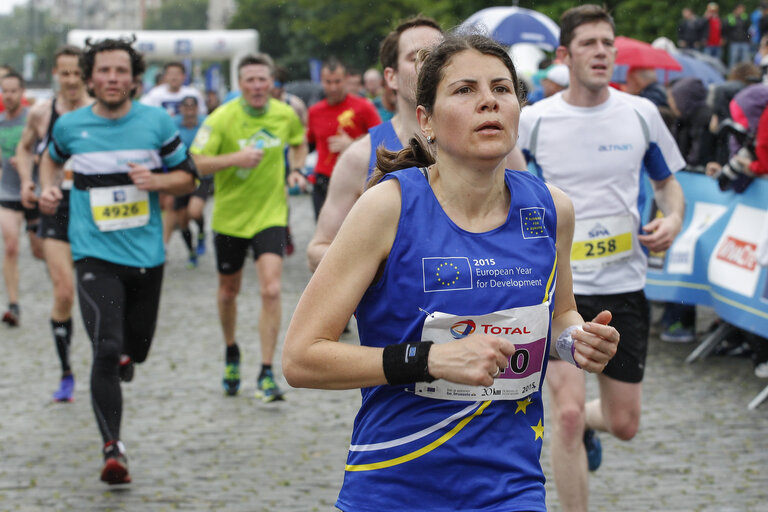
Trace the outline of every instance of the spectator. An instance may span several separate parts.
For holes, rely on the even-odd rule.
[[[700,49],[702,37],[701,31],[702,25],[701,21],[688,6],[682,9],[682,20],[679,22],[677,30],[678,34],[678,47],[683,48]]]
[[[761,74],[759,68],[754,64],[747,62],[743,62],[730,69],[728,80],[714,87],[712,97],[712,106],[713,112],[710,124],[710,131],[715,134],[721,122],[731,117],[729,107],[730,102],[738,92],[746,86],[761,81]],[[723,165],[728,159],[729,153],[727,139],[723,137],[717,137],[713,156],[714,160]]]
[[[657,75],[655,69],[645,68],[631,68],[627,74],[625,92],[648,99],[658,107],[668,107],[667,94],[663,87],[658,82]]]
[[[725,31],[728,42],[729,50],[729,57],[728,64],[730,68],[741,62],[750,60],[750,20],[743,4],[737,4],[732,13],[727,16]]]
[[[717,3],[711,2],[707,6],[704,17],[706,24],[704,25],[703,38],[704,43],[703,52],[720,60],[722,56],[722,47],[723,43],[722,34],[722,23],[719,14],[719,7]]]

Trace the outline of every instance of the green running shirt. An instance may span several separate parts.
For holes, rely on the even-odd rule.
[[[230,236],[249,239],[266,228],[287,225],[287,206],[285,190],[285,170],[284,149],[286,145],[297,146],[304,142],[304,128],[291,106],[271,98],[262,115],[252,115],[248,110],[254,111],[240,97],[217,108],[204,122],[197,134],[190,150],[192,154],[214,156],[236,152],[250,144],[264,150],[264,157],[256,168],[230,167],[214,173],[214,200],[212,228],[215,232]]]

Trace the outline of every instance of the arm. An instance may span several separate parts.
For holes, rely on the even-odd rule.
[[[287,179],[289,187],[298,186],[305,190],[306,186],[306,180],[301,171],[304,167],[308,151],[308,145],[305,139],[300,145],[294,146],[289,146],[288,153],[288,162],[290,166]]]
[[[353,206],[363,192],[368,169],[371,146],[370,137],[366,136],[356,142],[345,152],[338,159],[331,175],[327,197],[319,216],[314,235],[308,246],[307,251],[308,262],[310,270],[314,272]]]
[[[611,319],[610,312],[604,311],[600,313],[590,322],[585,323],[577,309],[573,293],[570,253],[572,244],[575,216],[572,203],[565,193],[548,184],[557,212],[557,276],[555,296],[555,307],[553,315],[551,337],[551,354],[557,356],[555,349],[555,340],[568,326],[581,325],[583,330],[574,331],[572,337],[576,341],[574,358],[582,369],[595,373],[601,372],[615,353],[619,340],[619,334],[616,329],[608,325]]]
[[[648,235],[638,234],[638,240],[652,251],[656,252],[668,249],[681,229],[684,215],[685,201],[682,189],[673,174],[660,181],[652,180],[656,202],[663,213],[665,217],[653,219],[642,228]]]
[[[378,185],[365,193],[355,205],[301,297],[287,332],[282,358],[284,376],[292,386],[331,389],[347,389],[387,384],[383,368],[383,349],[342,343],[338,340],[349,318],[388,255],[395,238],[401,209],[399,185],[394,179]],[[490,385],[493,381],[491,375],[497,368],[506,369],[508,358],[514,351],[514,345],[507,340],[484,334],[474,334],[451,343],[433,345],[428,356],[428,371],[434,378],[442,378],[458,383]]]
[[[191,193],[195,190],[194,174],[185,168],[180,168],[172,169],[166,173],[153,173],[146,166],[129,162],[128,165],[131,169],[128,174],[133,182],[139,190],[153,191],[165,193],[173,195],[182,195]]]
[[[33,108],[30,113],[27,120],[20,139],[16,148],[17,170],[20,180],[21,203],[27,208],[32,208],[37,200],[35,193],[35,185],[33,181],[34,152],[34,148],[37,137],[34,128],[39,121],[39,108]]]
[[[198,170],[201,175],[209,175],[219,171],[230,167],[253,168],[257,167],[263,156],[263,150],[248,146],[237,152],[212,156],[213,155],[193,154],[191,155]]]

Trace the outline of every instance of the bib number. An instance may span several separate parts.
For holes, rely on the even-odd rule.
[[[90,192],[90,200],[93,219],[100,231],[104,232],[145,226],[149,221],[149,195],[147,191],[141,191],[131,184],[123,186],[92,188]]]
[[[490,387],[462,385],[439,379],[431,383],[415,383],[415,394],[436,399],[466,401],[489,400],[518,400],[540,390],[544,363],[547,355],[547,338],[549,327],[549,302],[537,305],[510,309],[480,316],[465,317],[436,312],[428,316],[422,331],[422,339],[432,340],[436,343],[450,343],[476,332],[486,333],[509,339],[515,344],[516,352],[508,359],[508,367],[501,372]]]
[[[633,231],[634,225],[631,216],[619,216],[576,220],[571,255],[572,270],[577,273],[593,272],[607,266],[627,260],[631,257],[633,248]]]

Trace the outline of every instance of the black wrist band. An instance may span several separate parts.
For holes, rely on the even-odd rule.
[[[428,355],[433,342],[429,341],[421,341],[423,342],[394,344],[385,347],[383,353],[383,368],[387,382],[391,385],[411,384],[417,382],[432,382],[436,379],[430,375],[428,369]]]

